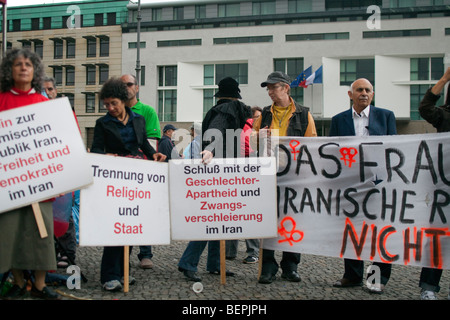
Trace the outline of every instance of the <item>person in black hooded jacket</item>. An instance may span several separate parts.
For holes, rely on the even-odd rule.
[[[203,144],[202,158],[204,163],[208,163],[213,157],[220,158],[234,158],[240,156],[240,131],[236,134],[235,130],[243,129],[247,119],[251,118],[251,108],[238,100],[242,98],[240,94],[239,84],[233,78],[227,77],[220,81],[218,85],[219,89],[215,96],[218,100],[216,105],[208,111],[202,123],[202,146]],[[201,279],[197,274],[197,267],[201,256],[207,244],[208,246],[208,253],[206,269],[210,274],[220,274],[220,241],[190,241],[187,246],[178,264],[179,271],[183,273],[187,280],[194,281],[201,281]],[[233,129],[234,142],[227,139],[227,130]],[[232,276],[235,274],[226,270],[226,276]]]
[[[242,99],[238,82],[230,77],[226,77],[219,82],[219,89],[215,96],[218,100],[216,105],[207,112],[202,124],[203,150],[203,160],[206,162],[213,157],[224,158],[235,158],[240,156],[240,133],[236,135],[236,130],[241,129],[245,126],[246,121],[252,117],[251,108],[238,99]],[[228,141],[227,136],[227,130],[233,130],[234,141]],[[229,133],[228,137],[232,137]]]
[[[437,132],[450,132],[450,85],[448,85],[445,104],[438,107],[435,106],[440,97],[440,95],[446,84],[450,82],[450,67],[449,67],[439,81],[432,87],[428,89],[420,104],[419,109],[420,115],[437,129]],[[421,271],[419,282],[419,286],[421,289],[421,300],[437,300],[435,293],[440,291],[439,283],[442,275],[442,269],[428,268],[424,267]],[[450,292],[449,294],[449,300],[450,298]]]

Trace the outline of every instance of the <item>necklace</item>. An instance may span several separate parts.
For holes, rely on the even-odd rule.
[[[124,118],[121,120],[120,118],[119,121],[120,121],[125,125],[126,125],[128,117],[128,113],[126,113]]]
[[[281,124],[283,120],[288,113],[290,109],[290,104],[287,108],[286,106],[286,110],[280,119],[278,119],[277,118],[275,112],[274,113],[274,117],[277,121],[278,120],[279,124],[278,126],[281,127]]]

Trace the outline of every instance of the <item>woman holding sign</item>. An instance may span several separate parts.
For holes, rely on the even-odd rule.
[[[94,132],[94,137],[91,152],[116,156],[120,156],[146,159],[163,162],[167,156],[157,153],[147,140],[144,117],[133,112],[126,105],[128,98],[128,93],[126,85],[118,78],[110,78],[103,86],[100,93],[100,97],[108,113],[96,121]],[[124,275],[124,247],[105,247],[103,253],[101,265],[101,282],[105,290],[110,291],[122,290],[121,280]]]
[[[24,270],[35,270],[35,279],[31,291],[31,295],[39,298],[55,300],[62,298],[45,285],[45,277],[47,270],[56,270],[56,260],[53,233],[53,219],[52,202],[48,201],[39,203],[48,237],[41,238],[34,216],[32,206],[27,206],[9,211],[0,213],[0,274],[11,270],[14,277],[14,284],[3,299],[17,299],[27,295],[26,283],[24,276]],[[6,55],[1,64],[0,79],[0,112],[49,100],[41,95],[44,70],[39,57],[27,49],[12,49]]]

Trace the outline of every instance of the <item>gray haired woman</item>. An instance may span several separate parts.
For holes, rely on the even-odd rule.
[[[8,299],[18,299],[24,297],[27,293],[24,271],[34,271],[34,281],[31,291],[31,295],[39,298],[55,300],[62,298],[45,285],[45,277],[47,270],[56,270],[56,259],[53,235],[53,210],[51,201],[44,201],[39,204],[47,231],[48,237],[44,238],[40,236],[31,205],[0,213],[0,273],[11,271],[14,277],[14,286],[1,298]],[[0,66],[0,112],[49,100],[41,94],[43,75],[43,67],[39,57],[27,49],[13,49],[8,51]]]

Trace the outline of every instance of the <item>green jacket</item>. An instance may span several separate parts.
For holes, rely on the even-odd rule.
[[[143,116],[145,119],[146,124],[145,126],[146,128],[147,138],[156,138],[161,139],[161,132],[159,120],[158,116],[155,110],[151,106],[144,104],[138,100],[138,102],[132,108],[131,106],[132,111]]]

